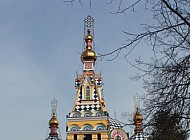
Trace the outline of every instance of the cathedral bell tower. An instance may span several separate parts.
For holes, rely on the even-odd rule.
[[[101,74],[95,74],[94,69],[95,64],[97,57],[97,56],[94,50],[93,51],[94,29],[93,30],[94,19],[90,16],[88,16],[84,21],[85,26],[84,31],[85,29],[85,35],[84,39],[85,43],[85,47],[82,54],[81,55],[81,60],[83,64],[83,71],[82,75],[76,75],[75,84],[76,92],[76,96],[73,108],[71,112],[67,115],[67,126],[66,130],[67,134],[67,140],[109,140],[108,112],[106,108],[105,107],[105,102],[103,96],[103,84]]]

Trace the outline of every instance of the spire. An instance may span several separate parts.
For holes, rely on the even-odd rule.
[[[95,45],[94,44],[94,20],[91,16],[87,16],[89,17],[85,18],[84,23],[84,41],[85,47],[83,53],[81,55],[81,60],[84,66],[84,67],[83,71],[85,72],[89,72],[89,71],[93,72],[94,70],[95,60],[96,62],[97,57],[95,51],[93,50]]]
[[[57,105],[57,100],[54,98],[51,102],[52,113],[51,118],[49,121],[49,125],[50,131],[48,138],[44,140],[50,140],[48,139],[53,140],[61,140],[61,138],[59,138],[59,135],[57,131],[59,127],[58,128],[59,124],[56,114],[58,113],[56,113]]]
[[[90,16],[88,16],[84,21],[84,31],[85,33],[83,34],[86,34],[85,39],[84,37],[86,47],[81,56],[81,60],[84,64],[84,61],[94,61],[95,63],[96,59],[96,54],[93,50],[93,35],[92,35],[94,32],[94,19]]]

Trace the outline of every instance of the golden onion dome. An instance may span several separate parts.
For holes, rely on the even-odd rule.
[[[137,110],[133,118],[133,121],[137,121],[138,120],[142,121],[143,119],[143,117],[139,112],[137,107]]]
[[[82,53],[81,57],[81,61],[90,60],[94,60],[95,61],[97,57],[96,58],[96,53],[91,49],[87,49]]]
[[[57,125],[58,127],[59,123],[57,119],[55,114],[53,112],[53,115],[51,119],[50,118],[49,123],[50,127],[52,125]]]
[[[85,37],[85,41],[91,40],[92,42],[93,38],[91,34],[89,34]]]

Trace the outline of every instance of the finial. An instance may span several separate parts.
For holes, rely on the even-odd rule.
[[[90,30],[87,30],[87,34],[85,38],[86,45],[86,49],[92,49],[92,44],[93,38],[90,32]]]
[[[87,30],[88,35],[90,35],[90,29]]]
[[[56,116],[57,104],[57,100],[54,98],[51,102],[52,114],[55,114]]]
[[[144,98],[144,96],[141,96],[137,95],[137,92],[136,94],[133,98],[135,103],[135,108],[139,108],[140,110],[140,100],[143,100]]]
[[[76,71],[76,75],[77,79],[79,78],[78,71]]]
[[[93,51],[94,45],[93,39],[93,35],[94,29],[93,30],[94,24],[94,20],[91,16],[87,16],[89,17],[85,18],[84,23],[84,35],[85,35],[84,39],[85,43],[84,43],[86,47],[81,55],[81,60],[84,64],[84,61],[93,61],[95,62],[97,57],[95,51]]]
[[[54,98],[51,102],[52,113],[52,117],[49,121],[50,128],[55,126],[58,127],[59,123],[56,116],[57,114],[56,115],[57,104],[57,100]]]
[[[51,102],[52,113],[52,117],[49,122],[50,128],[52,124],[54,124],[58,125],[58,121],[56,117],[57,113],[56,114],[57,104],[57,100],[54,98]]]
[[[135,104],[135,108],[138,108],[139,106],[139,99],[140,99],[138,95],[136,94],[134,98]]]
[[[95,43],[93,39],[94,37],[94,20],[91,16],[87,16],[84,21],[84,47],[88,47],[86,46],[85,45],[86,42],[88,45],[87,40],[91,42],[89,42],[91,45],[91,50],[93,47],[93,51],[94,49]]]

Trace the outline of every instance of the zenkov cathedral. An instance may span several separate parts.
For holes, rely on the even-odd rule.
[[[101,74],[96,74],[94,70],[95,64],[97,57],[96,53],[93,48],[94,23],[94,19],[89,15],[84,21],[85,25],[85,34],[86,34],[84,38],[85,42],[85,47],[81,55],[81,60],[83,64],[83,73],[80,75],[77,74],[75,81],[76,97],[74,101],[74,105],[72,111],[67,115],[66,136],[66,140],[130,140],[149,140],[148,136],[143,132],[142,123],[143,118],[139,111],[139,107],[137,105],[135,114],[133,118],[134,124],[135,126],[134,135],[129,138],[129,135],[122,128],[127,125],[119,121],[110,117],[106,106],[103,94],[103,79]],[[55,98],[52,102],[52,116],[49,122],[49,127],[50,131],[48,135],[45,140],[61,140],[61,137],[59,129],[59,123],[56,114],[56,108],[57,104]]]

